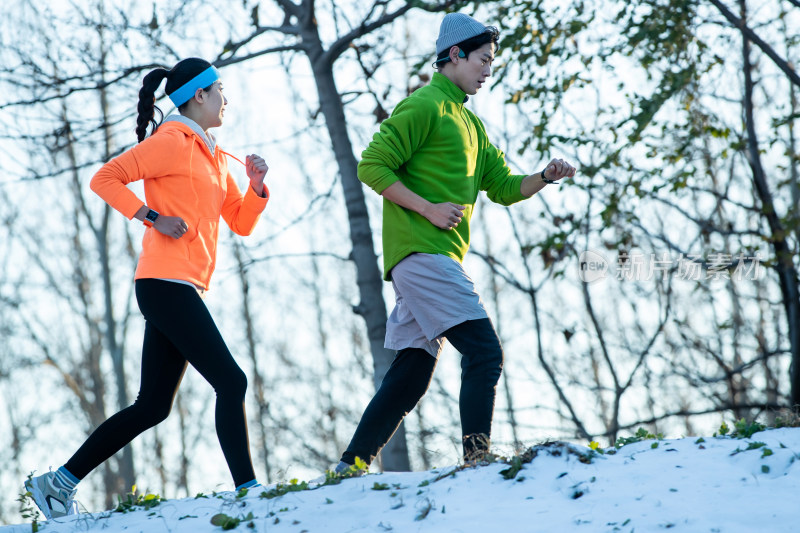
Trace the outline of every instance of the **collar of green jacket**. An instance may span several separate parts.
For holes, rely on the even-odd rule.
[[[466,103],[469,98],[463,90],[462,90],[446,76],[438,72],[435,72],[430,85],[439,89],[455,102],[461,104]]]

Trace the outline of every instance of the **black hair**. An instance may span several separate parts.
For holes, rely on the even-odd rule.
[[[167,80],[165,91],[170,94],[181,87],[202,72],[212,66],[209,62],[199,58],[188,58],[178,62],[170,71],[163,68],[157,68],[151,71],[144,77],[142,86],[139,92],[138,111],[136,132],[139,143],[146,137],[148,126],[152,125],[151,134],[155,132],[163,118],[163,113],[159,107],[155,105],[155,93],[162,81],[166,78]],[[188,102],[178,107],[179,112],[184,109]],[[156,110],[159,115],[159,119],[155,120]],[[210,91],[211,85],[203,90]]]
[[[499,30],[493,26],[487,26],[484,32],[476,36],[472,37],[454,45],[464,52],[467,59],[471,53],[489,42],[495,44],[495,52],[499,47]],[[446,63],[450,61],[449,54],[452,45],[438,54],[437,59],[434,63],[434,67],[438,69],[442,68]]]

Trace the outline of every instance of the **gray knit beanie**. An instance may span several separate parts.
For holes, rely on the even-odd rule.
[[[436,51],[437,55],[466,40],[482,34],[487,31],[487,27],[470,16],[462,13],[449,13],[443,18],[440,28],[439,35],[436,42]]]

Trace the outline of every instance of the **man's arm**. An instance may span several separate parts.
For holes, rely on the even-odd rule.
[[[523,179],[520,185],[520,191],[522,195],[529,197],[538,192],[548,184],[544,180],[557,181],[565,177],[574,177],[576,169],[562,159],[553,159],[548,164],[543,171],[532,174]]]
[[[430,133],[435,127],[438,120],[438,108],[436,103],[422,98],[409,97],[399,103],[390,117],[382,122],[378,131],[362,154],[357,170],[358,178],[380,195],[384,190],[399,180],[397,170],[406,163],[425,141]]]
[[[412,191],[401,182],[397,181],[382,191],[381,195],[386,199],[405,208],[416,212],[424,217],[440,229],[453,229],[458,226],[462,218],[465,206],[449,202],[433,203],[429,201]]]

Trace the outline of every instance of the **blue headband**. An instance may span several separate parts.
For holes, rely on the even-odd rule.
[[[213,66],[211,66],[186,83],[178,89],[168,95],[175,106],[179,107],[190,100],[194,95],[198,89],[204,89],[212,84],[220,78],[218,70]]]

